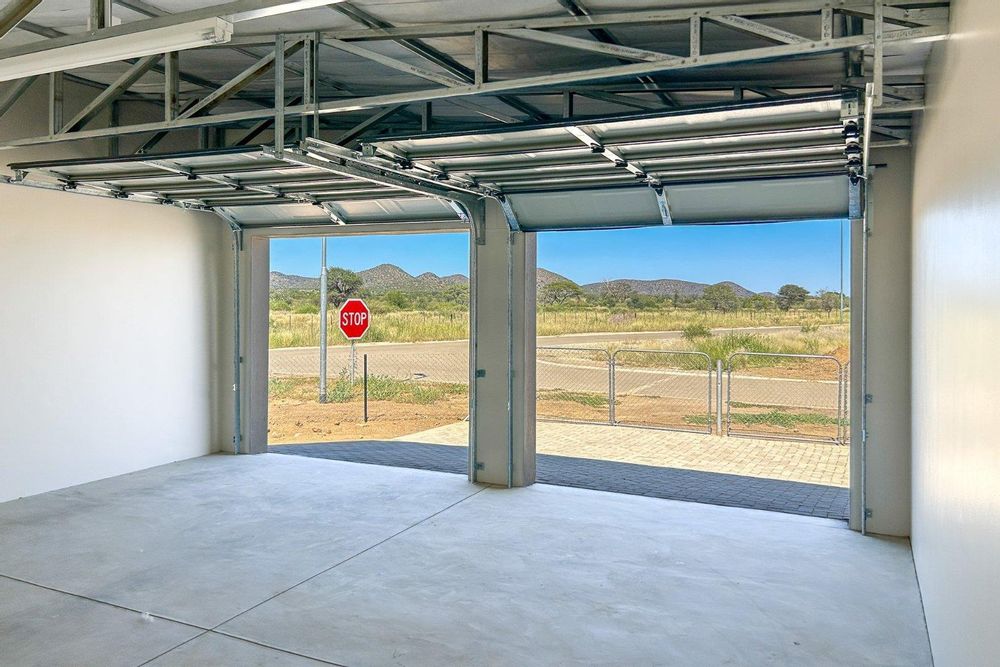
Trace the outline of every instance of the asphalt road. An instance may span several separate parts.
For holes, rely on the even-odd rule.
[[[551,346],[571,346],[592,347],[631,340],[667,340],[680,338],[680,331],[662,332],[579,334],[538,338],[537,386],[540,391],[559,390],[586,393],[607,393],[609,380],[606,362],[594,353],[544,350]],[[431,382],[466,383],[469,376],[467,340],[412,343],[357,343],[355,373],[362,373],[363,355],[368,354],[369,374]],[[839,388],[835,380],[811,380],[759,377],[750,371],[732,374],[732,401],[764,405],[835,410],[838,406]],[[624,356],[615,371],[616,394],[649,396],[692,401],[708,401],[709,392],[715,390],[708,371],[671,370],[632,363]],[[319,372],[319,347],[274,349],[270,351],[270,372],[272,376],[317,376]],[[328,349],[328,371],[332,378],[350,371],[350,346],[333,346]],[[773,333],[797,330],[798,326],[735,330]],[[835,373],[832,363],[828,361],[831,374]]]

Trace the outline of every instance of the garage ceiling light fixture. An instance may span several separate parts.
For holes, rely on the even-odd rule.
[[[79,35],[69,35],[33,43],[26,46],[0,51],[0,82],[152,55],[227,43],[233,38],[233,23],[246,21],[334,4],[344,0],[237,0],[237,1],[193,11],[123,24]]]
[[[217,17],[148,30],[138,35],[134,33],[120,34],[41,51],[32,52],[0,59],[0,81],[8,81],[37,75],[157,54],[228,42],[232,38],[233,23]]]

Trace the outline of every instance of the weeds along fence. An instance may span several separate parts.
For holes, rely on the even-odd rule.
[[[722,363],[706,352],[627,348],[614,351],[589,347],[543,346],[537,348],[536,385],[536,412],[539,419],[613,425],[625,425],[726,435],[827,442],[845,444],[849,441],[849,369],[833,356],[779,353],[736,352]],[[292,403],[339,403],[345,419],[360,421],[392,413],[402,420],[415,416],[443,424],[468,417],[469,356],[467,343],[444,344],[369,344],[358,346],[353,356],[350,346],[333,346],[328,349],[325,395],[320,396],[320,361],[316,348],[282,348],[270,350],[269,394],[276,410]]]
[[[621,348],[613,353],[599,348],[551,346],[537,348],[537,416],[545,420],[626,425],[726,435],[847,443],[849,434],[847,371],[834,356],[745,352],[733,354],[724,363],[713,364],[713,358],[704,352]]]
[[[309,402],[341,404],[350,419],[365,422],[368,417],[377,418],[387,403],[407,405],[411,407],[436,405],[442,419],[454,421],[466,417],[469,376],[468,346],[460,344],[441,352],[428,351],[424,346],[366,345],[358,346],[352,354],[351,346],[332,346],[328,348],[325,385],[320,380],[320,359],[316,348],[282,348],[270,350],[269,367],[269,398],[273,401]],[[272,404],[272,410],[282,408]]]

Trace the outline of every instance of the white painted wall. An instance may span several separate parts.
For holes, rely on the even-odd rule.
[[[953,0],[951,40],[936,46],[928,79],[928,107],[917,136],[913,206],[913,520],[912,543],[936,665],[998,665],[1000,655],[1000,465],[1000,302],[1000,88],[996,84],[1000,63],[1000,4],[994,0]]]
[[[224,223],[212,214],[0,184],[0,476],[0,502],[216,451],[230,443],[232,418],[231,368],[232,274],[231,238]],[[8,114],[0,125],[0,138],[35,135],[46,114],[37,107],[34,113]],[[106,143],[44,148],[48,157],[99,155]],[[0,152],[0,162],[38,158],[43,151]]]

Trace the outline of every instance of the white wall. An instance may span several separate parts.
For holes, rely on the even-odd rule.
[[[913,205],[913,548],[935,660],[938,666],[998,664],[1000,657],[1000,433],[1000,253],[1000,88],[996,85],[1000,62],[1000,4],[994,0],[953,0],[951,40],[936,46],[928,79],[928,107],[917,137]]]
[[[0,184],[0,476],[0,502],[216,451],[231,442],[231,385],[232,257],[228,229],[216,216],[165,207]],[[44,106],[7,115],[0,124],[0,138],[28,136],[44,123]],[[71,144],[43,149],[50,158],[100,154],[105,144]],[[29,158],[29,154],[0,152],[1,163]],[[44,151],[29,151],[32,160]]]

